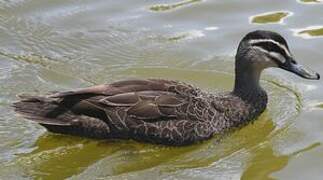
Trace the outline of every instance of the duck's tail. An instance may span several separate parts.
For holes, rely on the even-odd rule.
[[[59,99],[52,98],[44,96],[19,95],[20,101],[13,103],[12,106],[16,112],[26,119],[34,121],[41,124],[56,125],[63,126],[67,126],[71,125],[73,119],[73,115],[66,110],[63,106],[59,106]]]
[[[103,121],[99,119],[92,117],[84,115],[77,115],[70,111],[68,107],[64,106],[64,103],[61,98],[56,98],[43,96],[39,96],[19,95],[20,101],[13,103],[12,106],[16,112],[26,119],[36,122],[43,126],[48,130],[55,133],[67,134],[72,135],[83,136],[93,138],[105,138],[110,137],[110,129],[108,125]]]

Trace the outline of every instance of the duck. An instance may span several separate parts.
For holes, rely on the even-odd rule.
[[[289,48],[285,39],[275,31],[257,30],[246,34],[239,43],[235,58],[235,78],[233,90],[214,94],[203,91],[197,87],[177,80],[154,79],[137,79],[125,80],[68,91],[54,92],[44,95],[18,95],[19,100],[12,104],[15,112],[24,118],[35,122],[46,128],[50,132],[99,139],[129,139],[142,142],[174,146],[189,145],[209,139],[216,135],[225,133],[231,129],[245,125],[254,120],[266,109],[268,100],[267,93],[260,85],[259,80],[264,69],[271,68],[279,68],[293,73],[305,79],[316,80],[321,79],[319,74],[297,63]]]

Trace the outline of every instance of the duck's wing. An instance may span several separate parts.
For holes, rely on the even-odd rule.
[[[158,143],[171,144],[175,145],[186,144],[199,140],[209,138],[212,132],[206,124],[200,123],[194,117],[201,113],[199,116],[203,117],[203,113],[208,108],[206,104],[199,103],[199,105],[192,103],[192,99],[200,95],[200,90],[189,85],[180,82],[163,80],[131,80],[127,81],[121,81],[111,84],[95,86],[83,89],[72,91],[60,92],[45,96],[22,96],[21,101],[14,103],[15,111],[22,115],[26,118],[37,122],[44,126],[51,131],[62,133],[101,138],[112,137],[130,138]]]
[[[123,120],[128,117],[149,121],[162,120],[167,120],[167,118],[176,118],[178,115],[178,108],[188,103],[189,99],[198,93],[198,89],[186,84],[174,81],[149,79],[151,80],[135,80],[121,81],[105,85],[100,85],[73,91],[60,92],[44,96],[20,96],[21,100],[13,105],[17,113],[24,115],[25,118],[44,124],[70,125],[72,118],[68,115],[84,115],[101,119],[107,121],[116,117]]]
[[[97,116],[98,112],[101,111],[108,115],[121,109],[126,113],[122,116],[130,116],[134,118],[146,120],[148,121],[153,120],[164,119],[170,117],[177,117],[177,108],[188,102],[190,97],[194,96],[198,93],[198,89],[186,84],[174,81],[149,79],[151,80],[135,80],[121,81],[106,85],[100,85],[78,90],[55,93],[47,97],[51,99],[58,99],[63,107],[77,114],[83,114],[91,116]]]

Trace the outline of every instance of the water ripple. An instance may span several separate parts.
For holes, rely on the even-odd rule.
[[[189,5],[191,5],[191,4],[200,2],[203,0],[184,0],[176,3],[170,4],[160,4],[154,5],[149,8],[151,11],[160,12],[168,11],[177,9],[178,8]]]

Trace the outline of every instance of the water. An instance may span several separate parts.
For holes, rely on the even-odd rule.
[[[322,115],[323,99],[322,95],[323,85],[321,81],[306,81],[292,74],[276,69],[266,70],[262,77],[262,84],[270,96],[269,106],[264,114],[253,123],[229,134],[220,141],[215,138],[200,144],[178,148],[146,144],[129,141],[99,141],[48,133],[40,126],[16,116],[9,105],[16,100],[15,95],[24,92],[37,94],[55,90],[65,90],[130,78],[148,78],[152,77],[183,80],[212,92],[230,90],[233,84],[233,66],[235,52],[239,41],[247,32],[257,29],[275,30],[286,37],[297,60],[301,63],[312,67],[322,75],[323,65],[322,59],[323,29],[322,2],[317,0],[296,1],[292,0],[275,2],[254,0],[242,1],[233,0],[229,1],[193,0],[175,1],[166,0],[158,1],[125,0],[121,1],[106,0],[90,1],[70,0],[66,1],[4,0],[0,2],[0,161],[0,179],[145,179],[277,179],[318,179],[322,178],[323,157],[323,126]]]

